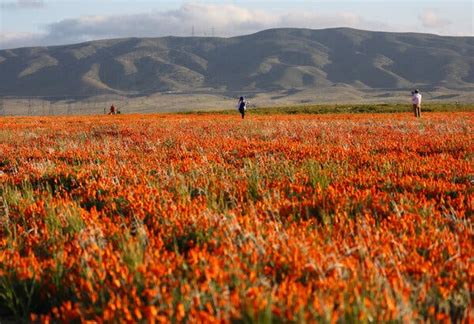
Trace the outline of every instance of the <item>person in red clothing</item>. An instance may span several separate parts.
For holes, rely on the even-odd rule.
[[[110,108],[109,115],[114,115],[116,114],[116,110],[114,105],[112,104]]]

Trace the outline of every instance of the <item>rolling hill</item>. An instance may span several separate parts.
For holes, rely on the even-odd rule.
[[[57,97],[92,96],[102,94],[143,95],[164,92],[230,91],[265,92],[288,90],[301,90],[339,85],[347,85],[356,89],[408,89],[412,87],[440,87],[454,89],[471,89],[474,85],[474,37],[447,37],[428,34],[372,32],[345,28],[319,30],[297,29],[272,29],[250,35],[230,38],[191,37],[136,38],[105,40],[62,46],[10,49],[0,51],[0,96],[42,96]]]

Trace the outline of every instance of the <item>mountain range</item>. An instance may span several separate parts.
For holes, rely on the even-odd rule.
[[[474,85],[474,37],[451,37],[428,34],[374,32],[343,28],[316,30],[287,28],[267,30],[250,35],[229,38],[199,37],[130,38],[93,41],[79,44],[59,46],[10,49],[0,51],[0,96],[84,97],[105,94],[113,94],[137,96],[159,93],[225,92],[230,91],[263,92],[288,91],[345,85],[358,89],[410,89],[414,87],[440,87],[452,89],[472,89]]]

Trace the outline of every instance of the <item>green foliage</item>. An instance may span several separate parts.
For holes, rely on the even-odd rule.
[[[247,191],[249,198],[255,202],[261,198],[259,190],[261,185],[261,178],[259,170],[257,166],[249,160],[249,161],[246,162],[245,169],[247,180]]]
[[[330,180],[326,174],[323,171],[319,163],[311,160],[307,162],[305,166],[308,174],[308,177],[309,183],[313,189],[315,189],[319,186],[321,189],[325,189],[329,186],[330,182]]]
[[[412,113],[411,108],[409,104],[395,103],[393,104],[346,104],[342,105],[334,104],[297,105],[291,106],[261,107],[253,108],[248,111],[250,115],[265,115],[284,114],[288,115],[303,114],[340,114],[347,113],[351,114],[356,113]],[[422,112],[470,112],[474,111],[474,104],[442,103],[425,103],[422,108]],[[185,112],[188,114],[236,114],[235,110],[224,110],[220,111],[209,111]]]

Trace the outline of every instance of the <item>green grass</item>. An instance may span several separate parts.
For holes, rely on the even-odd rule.
[[[411,113],[411,108],[410,104],[394,103],[396,104],[332,104],[310,105],[281,106],[269,107],[263,107],[249,108],[247,112],[254,115],[290,114],[319,114],[342,113]],[[474,104],[460,103],[425,103],[422,107],[422,112],[474,112]],[[236,114],[237,110],[233,109],[231,110],[209,111],[203,111],[183,112],[186,114]]]

